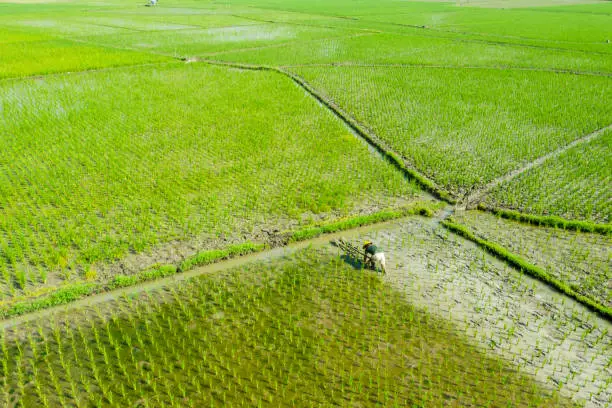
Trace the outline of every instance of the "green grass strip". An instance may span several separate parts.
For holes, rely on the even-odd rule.
[[[551,276],[543,269],[530,263],[495,243],[477,237],[473,232],[463,225],[448,221],[442,221],[442,225],[449,230],[461,236],[474,242],[492,254],[525,273],[534,277],[548,284],[564,294],[572,298],[596,312],[608,320],[612,321],[612,308],[607,307],[590,298],[580,294],[574,290],[566,283]]]
[[[173,265],[163,265],[161,266],[152,268],[133,275],[115,275],[106,287],[107,290],[111,290],[124,287],[131,286],[147,281],[153,280],[173,275],[177,273],[177,267]]]
[[[155,265],[143,271],[130,275],[116,275],[108,282],[80,282],[66,285],[48,294],[32,299],[9,303],[0,306],[0,319],[4,319],[38,311],[48,308],[65,304],[93,295],[131,286],[181,273],[197,267],[206,265],[251,253],[260,252],[268,248],[267,244],[248,242],[232,245],[224,249],[209,250],[200,252],[183,260],[179,265]],[[432,216],[436,210],[444,206],[440,201],[431,203],[417,203],[411,206],[396,210],[387,210],[364,216],[358,216],[328,224],[308,228],[290,233],[289,243],[311,239],[326,233],[331,233],[403,217],[409,215],[418,214],[428,216]]]
[[[315,238],[324,234],[337,232],[372,224],[399,218],[410,215],[421,215],[431,217],[435,211],[445,205],[444,203],[437,203],[433,205],[420,204],[396,210],[388,210],[375,213],[368,215],[352,217],[347,219],[338,221],[331,223],[306,228],[293,232],[289,237],[289,242],[296,242]]]
[[[28,301],[24,301],[5,306],[0,311],[0,317],[4,319],[6,318],[33,312],[43,309],[68,303],[93,294],[97,293],[100,285],[95,283],[82,283],[69,285],[43,297]]]
[[[259,252],[267,248],[266,244],[255,244],[251,242],[247,242],[241,244],[233,245],[225,249],[204,251],[196,254],[188,258],[181,262],[178,268],[178,272],[183,272],[195,267],[210,264],[214,262],[248,254],[248,253]]]
[[[35,299],[22,301],[0,307],[0,318],[4,319],[61,305],[93,295],[135,285],[146,282],[170,276],[200,266],[252,252],[261,251],[267,247],[263,244],[254,244],[250,242],[234,245],[222,250],[216,250],[204,251],[186,259],[179,266],[171,265],[156,265],[148,269],[132,275],[115,275],[109,283],[77,283],[67,285],[49,294]]]
[[[544,216],[522,213],[517,211],[488,207],[481,204],[478,209],[492,213],[503,218],[537,226],[543,226],[556,228],[575,231],[595,233],[606,235],[612,234],[612,224],[598,224],[586,221],[574,220],[569,220],[556,216]]]

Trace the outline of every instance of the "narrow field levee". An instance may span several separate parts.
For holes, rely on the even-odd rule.
[[[562,395],[588,407],[605,407],[612,396],[607,386],[609,356],[612,349],[612,324],[594,314],[580,304],[560,294],[544,284],[519,272],[488,254],[469,241],[448,232],[439,225],[440,218],[427,218],[414,216],[341,232],[202,267],[164,279],[95,296],[63,306],[4,321],[0,326],[5,329],[31,321],[74,310],[88,309],[112,300],[171,287],[179,282],[205,274],[213,274],[258,262],[273,264],[306,247],[322,248],[341,257],[341,251],[330,242],[341,237],[357,243],[370,238],[386,252],[388,273],[382,277],[404,295],[407,302],[426,312],[451,322],[458,331],[466,334],[471,343],[512,363],[519,369],[534,376],[542,384],[552,390],[558,390]],[[355,273],[360,273],[359,260],[345,259],[356,268]]]
[[[607,384],[609,376],[609,357],[612,350],[612,324],[593,313],[586,307],[537,280],[521,273],[481,250],[473,243],[441,229],[434,220],[411,219],[392,223],[385,228],[367,233],[363,237],[378,242],[385,251],[390,267],[386,279],[405,294],[407,301],[435,315],[452,321],[460,331],[465,331],[475,344],[513,362],[521,369],[532,374],[543,383],[580,403],[584,402],[589,407],[606,407],[612,399],[612,394]]]

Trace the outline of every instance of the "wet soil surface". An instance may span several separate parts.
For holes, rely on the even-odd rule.
[[[142,252],[131,252],[119,260],[95,264],[90,268],[95,272],[94,280],[98,282],[107,282],[117,275],[132,275],[160,264],[170,264],[177,265],[186,258],[206,250],[221,249],[247,241],[267,244],[273,248],[287,244],[291,232],[312,224],[333,222],[341,218],[367,215],[391,208],[402,208],[418,201],[431,201],[431,197],[425,193],[415,192],[415,196],[401,197],[390,197],[383,194],[379,197],[372,197],[359,203],[349,211],[333,211],[317,214],[304,214],[300,217],[290,218],[277,215],[270,215],[264,220],[232,220],[232,224],[227,226],[227,233],[202,234],[184,239],[163,243]],[[30,279],[26,291],[16,288],[14,294],[5,289],[0,295],[7,302],[24,298],[33,298],[68,283],[74,283],[85,280],[87,272],[81,267],[73,268],[69,267],[65,271],[53,270],[46,271],[46,281],[42,282],[35,276]]]
[[[479,211],[469,211],[453,215],[454,220],[470,228],[477,236],[498,244],[531,263],[544,269],[553,276],[571,285],[577,292],[590,298],[607,307],[612,307],[612,237],[600,234],[567,231],[559,228],[537,227],[498,217],[492,214]]]
[[[450,320],[476,344],[503,358],[514,362],[519,369],[531,374],[548,387],[560,390],[561,394],[590,407],[612,407],[612,389],[609,385],[612,374],[612,324],[600,318],[578,303],[555,291],[541,282],[524,275],[484,252],[472,243],[443,230],[436,220],[413,218],[406,221],[391,223],[383,230],[373,231],[363,235],[360,239],[370,239],[385,251],[388,271],[384,278],[405,294],[408,301],[434,315]]]
[[[277,218],[264,221],[249,229],[246,225],[238,225],[234,228],[242,231],[233,234],[203,235],[191,239],[171,242],[161,245],[147,252],[131,254],[117,262],[98,266],[98,275],[101,280],[105,281],[118,274],[131,275],[146,269],[155,264],[177,264],[186,258],[202,251],[225,248],[231,245],[248,241],[268,244],[272,248],[287,245],[292,230],[296,230],[313,223],[330,223],[347,215],[334,211],[315,215],[311,214],[302,215],[302,220]],[[419,200],[423,201],[429,199],[425,193],[417,196],[405,198],[399,197],[388,197],[363,202],[350,212],[350,216],[359,216],[372,214],[385,209],[402,207]]]
[[[512,363],[522,372],[533,375],[538,382],[587,407],[611,407],[612,391],[609,386],[612,373],[612,324],[591,312],[583,306],[537,280],[524,275],[484,252],[473,243],[450,233],[440,226],[440,218],[430,219],[416,216],[325,236],[312,240],[211,265],[167,278],[78,301],[66,306],[46,310],[3,322],[4,329],[19,331],[19,326],[35,319],[48,319],[57,312],[75,316],[87,310],[99,311],[101,304],[156,291],[159,299],[168,297],[175,282],[206,273],[216,273],[255,262],[273,263],[280,262],[295,251],[309,246],[327,248],[332,254],[343,255],[330,241],[342,237],[357,244],[366,239],[371,240],[385,252],[387,260],[387,274],[382,277],[403,294],[408,302],[428,313],[451,322],[459,332],[465,333],[474,345]],[[345,259],[356,268],[361,268],[359,260]]]

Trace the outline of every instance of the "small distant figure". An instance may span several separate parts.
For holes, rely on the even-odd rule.
[[[379,263],[383,273],[386,273],[386,262],[384,253],[377,248],[371,241],[366,241],[363,246],[364,251],[364,264],[369,267],[375,270],[376,268],[376,263]]]
[[[151,6],[155,6],[157,5],[157,1],[159,0],[150,0],[150,4]]]

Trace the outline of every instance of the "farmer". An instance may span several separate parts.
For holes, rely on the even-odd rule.
[[[364,264],[374,269],[375,269],[377,261],[380,264],[382,272],[386,274],[386,265],[385,256],[383,252],[379,251],[377,247],[370,241],[366,241],[363,246],[364,252],[365,250],[364,257]]]

